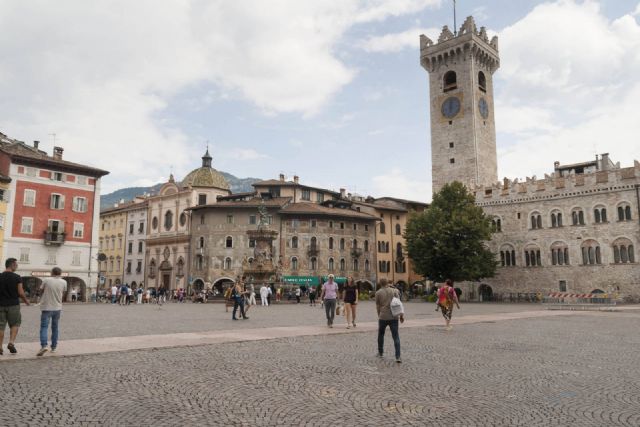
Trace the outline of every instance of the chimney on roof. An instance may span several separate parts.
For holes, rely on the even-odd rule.
[[[57,160],[62,160],[63,153],[64,149],[61,147],[60,147],[57,146],[53,147],[53,158]]]
[[[296,174],[293,178],[294,179],[294,183],[297,184],[299,183],[299,178]]]
[[[341,198],[345,198],[346,196],[346,189],[342,188],[340,188],[340,196]]]
[[[280,181],[283,181],[284,183],[285,179],[285,175],[281,173],[279,176]]]
[[[33,146],[36,150],[39,149],[39,145],[40,141],[36,140],[33,141]]]

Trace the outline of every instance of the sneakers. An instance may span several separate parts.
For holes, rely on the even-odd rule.
[[[16,354],[17,352],[17,350],[14,344],[13,343],[9,343],[7,346],[7,348],[10,352],[12,354]]]
[[[48,350],[48,348],[47,347],[43,347],[38,351],[37,356],[43,356]]]
[[[350,329],[351,327],[348,323],[346,327],[348,329]]]
[[[51,347],[50,350],[51,353],[55,353],[56,351],[56,347]]]
[[[356,324],[357,323],[353,322],[353,327],[356,328]]]
[[[377,357],[379,358],[383,358],[383,353],[377,353]]]
[[[396,358],[396,363],[402,363],[402,362],[401,358]]]
[[[245,317],[247,316],[243,317],[243,320],[249,320],[249,317]]]

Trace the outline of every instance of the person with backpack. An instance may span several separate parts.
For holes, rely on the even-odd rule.
[[[455,291],[452,280],[447,279],[444,285],[439,289],[437,293],[438,299],[438,305],[446,323],[446,329],[449,330],[451,329],[450,323],[452,316],[453,306],[454,302],[458,309],[460,308],[456,292]]]
[[[126,283],[120,287],[120,298],[119,305],[125,305],[128,299],[128,288]]]
[[[378,316],[378,357],[383,358],[384,342],[384,336],[388,325],[394,342],[395,356],[397,363],[401,363],[401,351],[399,333],[399,322],[404,323],[404,314],[402,304],[399,299],[399,293],[397,289],[393,288],[387,279],[383,278],[379,281],[380,288],[375,295],[376,308]]]

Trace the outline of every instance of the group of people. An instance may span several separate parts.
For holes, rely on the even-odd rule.
[[[9,325],[10,335],[7,347],[8,351],[13,354],[17,353],[15,342],[21,323],[20,299],[27,305],[31,305],[25,294],[21,276],[15,273],[18,267],[17,259],[13,258],[8,258],[5,263],[5,271],[0,274],[0,355],[3,354],[3,345],[6,325]],[[63,297],[67,289],[67,282],[61,278],[62,272],[59,267],[54,267],[51,271],[51,277],[45,278],[39,290],[41,295],[40,302],[41,317],[40,328],[40,340],[41,348],[37,354],[42,357],[47,351],[55,352],[58,344],[59,328]],[[51,344],[49,348],[48,333],[51,323]]]

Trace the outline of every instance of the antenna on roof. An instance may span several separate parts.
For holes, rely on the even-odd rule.
[[[454,24],[454,35],[457,36],[457,28],[456,11],[456,0],[453,0],[453,6]]]
[[[56,144],[56,138],[57,134],[55,133],[50,133],[49,136],[52,136],[53,142],[54,147]]]

